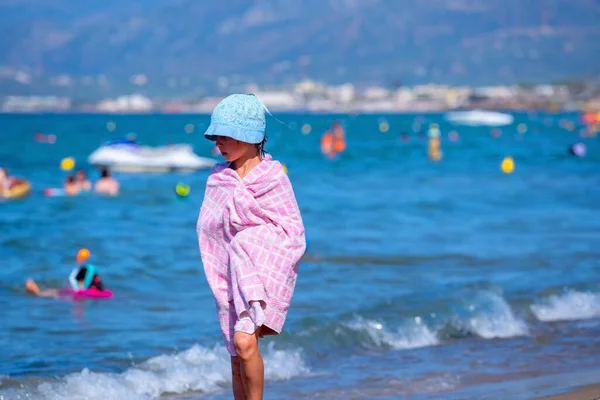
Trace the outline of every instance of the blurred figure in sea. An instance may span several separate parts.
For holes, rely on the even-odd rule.
[[[584,143],[578,142],[569,147],[569,154],[574,156],[577,157],[583,157],[586,155],[587,149]]]
[[[321,150],[324,155],[331,159],[335,158],[336,155],[344,151],[346,148],[345,131],[342,126],[337,120],[332,125],[330,130],[326,131],[323,135],[321,139]]]
[[[77,171],[76,176],[76,181],[79,186],[80,186],[80,190],[86,191],[90,191],[92,187],[92,185],[90,181],[87,177],[86,172],[82,169],[81,169]]]
[[[12,185],[13,179],[9,176],[7,168],[1,168],[0,166],[0,197],[8,196],[8,192]]]
[[[107,168],[103,168],[101,172],[101,178],[96,182],[94,190],[98,193],[108,194],[114,196],[118,194],[120,188],[117,180],[111,176],[109,171]]]
[[[75,176],[71,175],[68,175],[63,186],[64,192],[65,195],[70,196],[74,196],[79,194],[80,192],[80,186],[76,181]]]
[[[332,128],[334,139],[333,148],[334,152],[339,153],[343,152],[346,148],[345,131],[340,123],[336,121],[332,124]]]
[[[24,196],[30,193],[31,188],[31,184],[29,182],[22,178],[11,176],[6,168],[0,167],[0,198],[19,198]]]
[[[69,276],[69,281],[72,291],[85,291],[89,290],[100,291],[100,292],[105,290],[103,283],[97,271],[96,267],[92,264],[85,263],[90,255],[89,249],[81,249],[77,255],[76,261],[78,266],[74,268]],[[56,289],[52,288],[48,289],[41,289],[35,281],[31,278],[26,281],[25,287],[28,292],[39,297],[58,297],[62,292],[64,295],[65,289]]]

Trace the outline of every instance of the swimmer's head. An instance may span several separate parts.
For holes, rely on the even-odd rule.
[[[66,184],[71,184],[75,183],[75,176],[71,175],[68,175],[66,179]]]
[[[81,169],[77,171],[76,175],[76,179],[79,181],[85,181],[87,177],[86,174],[86,172],[82,169]]]
[[[108,169],[109,168],[103,168],[101,171],[101,176],[102,178],[106,178],[110,177],[110,173]]]
[[[333,132],[335,137],[339,139],[343,139],[345,135],[344,129],[343,128],[340,122],[336,121],[332,124],[332,130]]]

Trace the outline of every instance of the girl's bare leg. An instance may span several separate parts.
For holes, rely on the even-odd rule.
[[[244,387],[241,369],[241,362],[239,357],[231,357],[232,377],[232,381],[234,400],[245,400],[247,399]]]
[[[234,337],[234,345],[240,361],[242,382],[243,383],[247,400],[262,400],[263,396],[264,382],[264,367],[263,360],[258,347],[258,339],[260,336],[260,328],[252,334],[248,334],[244,332],[235,332]]]

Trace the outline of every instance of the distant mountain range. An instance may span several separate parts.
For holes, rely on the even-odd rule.
[[[6,68],[26,68],[38,76],[65,74],[75,77],[105,75],[111,80],[125,82],[134,74],[145,74],[149,79],[148,86],[169,87],[216,84],[219,77],[226,77],[228,83],[282,84],[308,77],[332,83],[349,82],[389,84],[411,84],[430,81],[454,84],[492,84],[525,81],[537,82],[598,73],[600,69],[600,0],[228,0],[224,1],[178,0],[106,0],[100,1],[62,0],[0,0],[0,66]]]

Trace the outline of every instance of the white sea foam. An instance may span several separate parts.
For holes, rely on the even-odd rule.
[[[552,295],[534,304],[530,307],[533,314],[538,320],[546,322],[550,321],[571,320],[587,319],[600,317],[600,294],[584,292],[571,291],[560,295]]]
[[[499,295],[495,293],[485,293],[485,299],[486,307],[478,311],[476,306],[472,305],[473,313],[467,322],[470,330],[477,335],[485,339],[502,338],[506,338],[528,334],[528,327],[524,320],[515,316],[508,303]]]
[[[411,381],[406,384],[409,393],[441,393],[456,389],[460,385],[460,380],[455,376],[448,373],[443,373],[440,375],[433,374]]]
[[[377,347],[390,347],[394,349],[408,349],[431,346],[438,344],[439,340],[436,336],[418,317],[413,321],[404,325],[396,331],[390,331],[381,323],[377,321],[367,319],[359,316],[346,324],[346,327],[353,331],[366,333],[367,343],[362,343],[368,347],[372,346]]]
[[[119,400],[123,399],[142,400],[155,399],[164,394],[180,394],[188,392],[211,393],[226,389],[231,382],[230,356],[223,347],[207,348],[196,345],[187,350],[173,355],[163,355],[152,358],[140,365],[130,368],[121,374],[92,372],[86,369],[51,382],[46,382],[30,388],[24,388],[3,393],[0,389],[0,398],[57,400],[61,399],[84,400]],[[285,380],[308,375],[310,372],[298,350],[276,350],[269,345],[264,353],[265,375],[266,380]]]

